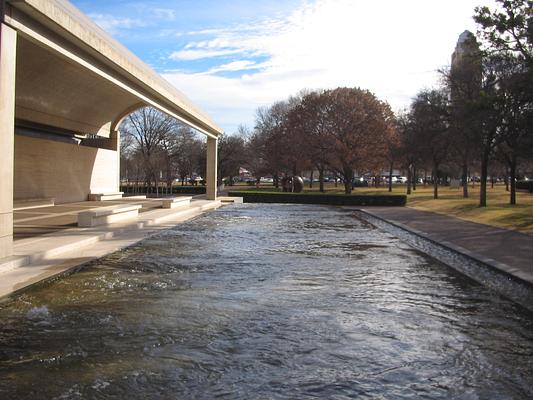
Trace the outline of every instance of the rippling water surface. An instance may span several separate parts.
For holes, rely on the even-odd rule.
[[[226,207],[100,260],[83,271],[28,292],[0,306],[0,399],[189,399],[195,398],[261,399],[309,398],[354,399],[522,399],[533,398],[533,314],[359,219],[350,211],[318,206],[286,205],[246,205]]]

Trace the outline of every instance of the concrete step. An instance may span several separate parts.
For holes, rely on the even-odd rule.
[[[180,207],[189,206],[192,199],[192,196],[181,196],[179,197],[174,197],[164,198],[161,200],[163,208],[168,209],[176,208]]]
[[[33,199],[22,199],[14,200],[13,209],[15,211],[23,210],[27,209],[47,207],[54,206],[55,204],[55,198],[35,198]]]
[[[0,260],[0,275],[5,272],[9,272],[19,267],[29,264],[31,260],[26,256],[11,256],[1,259]]]
[[[222,205],[220,201],[204,201],[199,200],[191,202],[188,206],[177,209],[173,212],[168,209],[155,210],[141,214],[139,218],[139,222],[143,222],[149,225],[159,224],[167,221],[195,214],[200,214],[204,212],[218,208]]]
[[[0,260],[0,276],[5,273],[30,264],[56,259],[66,253],[79,251],[101,241],[106,241],[131,232],[147,229],[160,225],[170,224],[167,228],[172,228],[172,224],[181,222],[207,211],[215,209],[222,205],[222,201],[195,200],[187,207],[176,209],[157,209],[140,214],[134,221],[119,222],[108,225],[85,228],[71,228],[43,235],[16,241],[14,245],[14,256]]]
[[[100,201],[115,200],[122,199],[123,197],[123,192],[111,192],[109,193],[90,193],[88,197],[89,201]]]
[[[78,213],[78,227],[91,227],[99,225],[107,225],[121,221],[132,220],[138,217],[139,209],[143,207],[138,204],[126,204],[122,205],[114,205],[85,211]]]

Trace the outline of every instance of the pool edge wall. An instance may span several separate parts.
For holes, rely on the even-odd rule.
[[[324,194],[294,193],[274,192],[264,193],[241,191],[230,191],[227,196],[234,197],[242,197],[245,203],[268,203],[291,204],[307,204],[326,205],[349,206],[387,206],[400,207],[406,205],[407,199],[407,195],[350,195],[334,194],[336,195]]]

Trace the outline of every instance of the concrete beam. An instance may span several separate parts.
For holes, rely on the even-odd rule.
[[[16,49],[17,35],[16,31],[1,22],[0,27],[0,180],[1,184],[0,197],[0,259],[12,255],[13,235],[13,191],[14,169],[14,135],[15,113],[15,83],[16,61]]]

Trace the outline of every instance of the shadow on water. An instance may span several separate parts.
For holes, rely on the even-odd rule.
[[[383,231],[341,209],[320,206],[248,204],[224,208],[101,259],[79,273],[24,293],[9,303],[0,305],[0,398],[32,399],[121,398],[143,399],[194,398],[339,398],[523,399],[533,397],[533,314]]]

